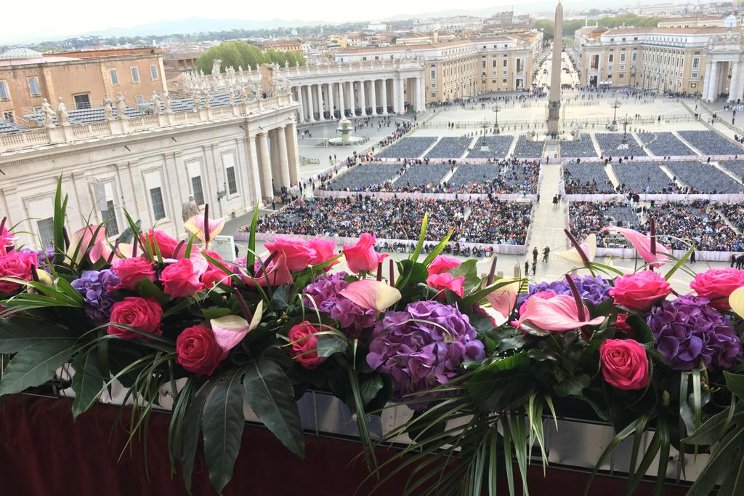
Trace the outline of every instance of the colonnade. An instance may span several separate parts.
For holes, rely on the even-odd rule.
[[[709,58],[706,67],[705,78],[702,96],[704,100],[712,102],[718,99],[719,95],[726,92],[726,86],[728,80],[728,102],[735,102],[744,98],[744,66],[737,58],[722,61]],[[730,69],[730,80],[728,79]]]
[[[343,117],[362,117],[405,113],[407,102],[415,112],[423,110],[425,105],[423,82],[421,77],[407,78],[392,77],[304,84],[298,82],[293,88],[295,98],[299,104],[299,121],[303,123],[339,119]],[[410,91],[411,85],[414,91]]]
[[[254,135],[250,135],[251,164],[256,198],[269,199],[282,192],[282,188],[288,189],[299,184],[299,156],[296,125],[292,122],[281,126],[266,130],[261,129]]]

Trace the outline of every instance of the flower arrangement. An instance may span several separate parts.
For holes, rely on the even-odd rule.
[[[208,212],[185,223],[192,235],[181,242],[156,229],[142,230],[127,216],[132,242],[106,240],[104,226],[89,226],[68,237],[64,224],[66,200],[58,184],[55,205],[53,249],[38,251],[16,246],[11,227],[0,226],[0,352],[13,355],[0,381],[0,395],[17,393],[50,380],[61,366],[72,364],[73,415],[81,415],[117,380],[127,387],[132,406],[132,435],[143,426],[164,385],[174,396],[168,441],[171,463],[180,465],[188,489],[200,438],[212,486],[219,494],[230,480],[244,424],[244,401],[290,451],[301,457],[305,446],[296,400],[309,388],[330,392],[354,410],[370,471],[386,469],[388,478],[419,463],[410,494],[495,494],[498,467],[505,466],[510,493],[514,493],[513,457],[525,486],[528,446],[537,445],[546,464],[542,414],[559,415],[573,399],[585,402],[590,415],[614,425],[617,435],[597,466],[621,440],[634,435],[637,452],[629,479],[630,493],[658,454],[660,474],[665,472],[670,448],[704,450],[716,446],[710,462],[691,489],[690,495],[704,495],[721,481],[728,490],[743,484],[744,422],[741,334],[744,309],[744,271],[716,268],[696,275],[688,295],[674,295],[668,279],[684,266],[685,256],[662,275],[662,268],[673,261],[652,235],[622,230],[648,264],[631,275],[595,262],[591,237],[564,253],[591,273],[527,287],[526,280],[495,278],[495,260],[488,275],[479,278],[474,260],[464,261],[441,255],[449,234],[420,262],[428,218],[423,219],[420,238],[410,259],[389,262],[384,278],[385,257],[374,250],[375,237],[367,232],[337,253],[331,241],[280,236],[266,246],[268,257],[255,254],[255,211],[246,259],[227,262],[208,248],[222,223],[208,219]],[[415,413],[410,421],[389,433],[390,439],[405,433],[412,441],[398,456],[379,466],[366,425],[367,415],[395,402],[407,404]],[[645,429],[653,429],[653,438],[643,453],[638,440]],[[431,464],[431,454],[446,451],[448,464]],[[332,270],[342,257],[350,273]]]

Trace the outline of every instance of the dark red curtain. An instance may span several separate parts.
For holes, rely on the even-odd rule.
[[[0,409],[0,496],[78,496],[95,495],[118,496],[159,496],[186,495],[179,472],[170,477],[167,444],[168,414],[155,413],[151,416],[146,450],[140,441],[121,454],[128,436],[125,428],[116,422],[120,408],[98,404],[74,421],[71,415],[69,400],[23,395],[4,397]],[[223,493],[228,496],[345,496],[370,494],[371,485],[361,485],[367,474],[363,461],[358,458],[360,447],[355,441],[306,435],[306,457],[302,461],[290,453],[264,428],[246,425],[233,479]],[[586,473],[551,468],[543,479],[541,467],[532,467],[530,478],[531,495],[582,495],[587,479]],[[612,496],[624,494],[624,479],[600,476],[592,485],[591,495]],[[213,495],[203,463],[197,460],[193,483],[193,495]],[[405,477],[400,477],[374,493],[386,496],[401,495]],[[665,496],[683,496],[686,488],[667,486]],[[650,485],[645,485],[636,494],[643,496],[652,494]],[[383,459],[390,453],[381,450],[378,455]]]

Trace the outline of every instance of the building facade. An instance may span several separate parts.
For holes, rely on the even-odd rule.
[[[596,28],[583,28],[575,35],[581,42],[576,44],[580,66],[580,78],[582,85],[593,87],[632,86],[642,89],[666,93],[701,95],[705,100],[713,101],[725,94],[730,102],[741,99],[744,92],[744,78],[741,74],[744,67],[744,49],[741,32],[734,19],[726,27],[687,27],[614,28],[598,33]]]
[[[114,238],[126,228],[125,211],[146,226],[157,226],[175,236],[183,236],[183,207],[193,198],[198,205],[210,204],[210,216],[223,217],[243,214],[259,204],[269,202],[284,188],[290,189],[299,183],[297,132],[294,117],[298,107],[289,93],[276,92],[274,96],[194,111],[174,112],[125,120],[113,119],[92,124],[38,129],[0,135],[0,209],[8,218],[9,225],[19,225],[19,244],[48,247],[52,236],[53,199],[57,180],[61,176],[63,189],[69,196],[68,227],[74,230],[83,227],[86,219],[92,223],[107,222],[107,234]]]
[[[132,104],[149,99],[153,91],[161,93],[166,90],[166,81],[161,51],[154,48],[139,48],[58,53],[45,55],[26,49],[11,50],[0,55],[0,118],[13,122],[22,122],[25,115],[33,114],[42,104],[45,98],[55,109],[60,98],[68,109],[83,109],[101,105],[104,97],[113,98],[120,93]]]

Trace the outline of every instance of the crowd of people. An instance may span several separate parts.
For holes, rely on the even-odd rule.
[[[626,246],[625,242],[615,234],[603,232],[603,228],[612,225],[639,230],[641,224],[633,206],[625,202],[613,201],[615,202],[572,202],[568,203],[569,211],[569,229],[580,241],[593,232],[597,234],[597,247],[622,247]]]
[[[425,213],[429,213],[427,241],[437,242],[445,236],[450,228],[455,231],[452,239],[460,242],[495,244],[524,245],[531,218],[531,202],[505,202],[494,200],[463,201],[459,200],[446,201],[399,199],[383,199],[359,195],[345,198],[323,198],[299,199],[280,211],[260,219],[257,228],[259,232],[308,235],[318,235],[332,237],[356,237],[361,232],[370,232],[383,239],[416,239]]]
[[[713,206],[721,212],[732,225],[741,232],[744,232],[744,206],[740,203],[717,203]]]
[[[656,224],[656,229],[661,241],[675,249],[687,250],[692,243],[697,251],[744,251],[744,244],[739,235],[729,227],[711,202],[703,199],[689,202],[659,203],[649,210],[646,221],[641,228],[647,231],[650,227],[648,219],[653,218]]]

